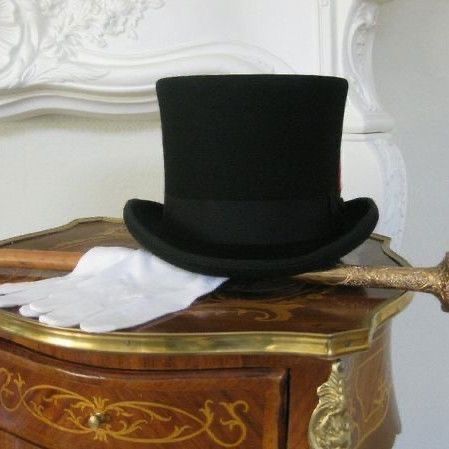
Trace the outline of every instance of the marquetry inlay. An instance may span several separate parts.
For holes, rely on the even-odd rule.
[[[111,439],[151,445],[182,442],[201,436],[206,437],[218,447],[229,448],[238,448],[247,438],[247,425],[244,417],[249,411],[249,404],[242,400],[230,402],[216,402],[211,399],[206,400],[201,408],[195,412],[190,410],[177,407],[165,403],[133,400],[114,402],[100,395],[89,398],[71,390],[54,385],[43,384],[29,386],[20,373],[14,373],[5,368],[0,368],[0,407],[5,411],[11,413],[24,409],[36,419],[51,428],[68,433],[91,436],[95,440],[107,443]]]

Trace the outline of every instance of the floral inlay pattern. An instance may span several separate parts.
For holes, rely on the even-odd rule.
[[[11,413],[16,412],[23,408],[38,420],[59,431],[82,435],[92,435],[93,439],[105,443],[111,439],[140,443],[148,445],[174,443],[193,439],[199,436],[205,436],[219,447],[228,448],[240,448],[247,436],[247,426],[241,416],[249,412],[249,404],[242,400],[231,402],[218,402],[208,399],[196,413],[174,406],[158,402],[138,401],[127,401],[113,402],[106,398],[98,396],[89,398],[67,389],[51,385],[39,385],[28,387],[20,373],[13,373],[5,368],[0,368],[0,408]],[[97,415],[104,417],[104,422],[97,426],[91,426],[88,419]]]

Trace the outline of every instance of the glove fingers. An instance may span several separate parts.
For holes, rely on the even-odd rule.
[[[139,294],[134,299],[130,299],[125,303],[120,300],[116,300],[116,305],[112,305],[106,309],[81,321],[80,328],[85,331],[95,333],[106,332],[133,327],[155,319],[167,314],[179,311],[187,307],[197,298],[214,290],[226,280],[225,278],[215,278],[204,276],[198,277],[194,275],[194,279],[189,282],[182,284],[173,284],[170,288],[158,289],[153,284],[151,289],[141,289]]]
[[[4,295],[18,292],[31,289],[38,288],[46,288],[50,289],[59,283],[63,279],[71,275],[66,275],[68,276],[57,277],[35,281],[14,283],[7,283],[0,285],[0,295]]]
[[[25,305],[24,305],[19,309],[19,313],[23,316],[31,318],[33,317],[37,317],[41,314],[40,313],[35,311],[32,309],[31,309],[29,304]]]
[[[61,307],[67,306],[73,304],[83,305],[84,308],[88,309],[94,305],[104,307],[125,301],[128,297],[132,297],[136,296],[132,290],[121,288],[121,285],[110,285],[106,286],[92,283],[67,290],[65,289],[49,294],[46,298],[31,302],[30,306],[35,312],[46,313]]]
[[[22,290],[28,288],[34,284],[35,283],[31,281],[29,282],[11,283],[7,283],[0,285],[0,295],[3,295],[17,292]],[[36,281],[39,282],[41,281]]]
[[[80,308],[89,308],[95,302],[91,302],[89,298],[82,294],[82,292],[75,289],[68,291],[62,291],[49,294],[47,297],[39,300],[33,301],[29,303],[30,309],[41,314],[47,313],[64,307],[74,305]]]
[[[86,305],[82,297],[78,297],[78,299],[74,301],[73,299],[69,297],[63,292],[59,293],[54,293],[47,296],[46,298],[34,301],[29,303],[30,309],[41,314],[50,312],[58,308],[73,304],[77,304],[80,308],[82,304]]]
[[[31,295],[24,291],[25,292],[20,292],[8,295],[0,296],[0,307],[11,307],[24,305],[29,303],[34,300],[38,300],[46,295]]]
[[[45,314],[39,316],[39,321],[52,326],[65,327],[73,327],[79,325],[80,322],[91,315],[102,311],[103,309],[101,305],[83,304],[75,303],[73,304],[67,304]]]
[[[150,301],[142,298],[135,298],[126,301],[126,303],[111,307],[91,316],[86,318],[80,322],[80,328],[87,332],[95,333],[110,332],[116,330],[130,328],[145,323],[168,313],[165,308],[162,312],[160,307],[154,307]]]
[[[77,325],[84,319],[94,314],[103,313],[110,307],[118,303],[127,305],[127,297],[123,295],[114,296],[110,290],[106,291],[102,290],[88,289],[83,289],[76,290],[62,291],[56,294],[52,294],[47,298],[43,300],[34,302],[29,305],[29,309],[24,310],[25,313],[34,313],[34,316],[38,315],[41,322],[54,326],[67,327],[72,327]]]
[[[71,292],[75,290],[76,281],[73,282],[68,280],[65,282],[61,282],[52,289],[50,291],[47,287],[39,289],[32,289],[18,293],[14,295],[8,295],[4,297],[0,297],[0,305],[3,298],[6,301],[9,296],[13,300],[17,300],[17,305],[21,305],[30,304],[31,308],[36,311],[45,312],[49,310],[53,310],[54,306],[63,302],[59,297],[64,295],[66,291]],[[36,304],[40,304],[40,307],[35,307]]]
[[[41,300],[56,292],[73,289],[75,285],[83,279],[83,277],[67,276],[56,278],[45,280],[49,282],[40,281],[34,282],[26,288],[20,290],[3,296],[0,295],[0,307],[10,307],[16,305],[22,305]]]

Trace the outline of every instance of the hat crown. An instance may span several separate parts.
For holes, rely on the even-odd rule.
[[[374,228],[378,218],[377,208],[371,199],[361,198],[343,202],[339,190],[340,148],[344,110],[348,86],[344,79],[329,77],[293,75],[206,75],[161,79],[156,86],[160,106],[164,149],[165,189],[165,204],[136,199],[127,202],[124,212],[125,223],[135,238],[159,257],[185,269],[210,275],[246,277],[287,275],[331,265],[365,240]]]
[[[157,91],[161,114],[165,169],[165,194],[182,198],[225,200],[261,200],[316,197],[339,192],[340,147],[345,103],[348,88],[346,80],[341,78],[304,75],[206,75],[166,78],[157,82]]]

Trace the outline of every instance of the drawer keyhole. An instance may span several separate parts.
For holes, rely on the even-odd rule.
[[[109,421],[109,416],[103,413],[99,412],[90,416],[88,422],[88,426],[92,429],[97,429],[103,424]]]

